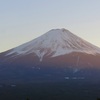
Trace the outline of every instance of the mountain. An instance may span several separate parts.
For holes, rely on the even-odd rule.
[[[96,79],[94,80],[99,81],[100,74],[100,48],[95,46],[88,42],[75,35],[69,31],[65,29],[53,29],[41,36],[29,42],[12,49],[7,51],[0,54],[0,77],[1,75],[0,80],[2,82],[26,82],[49,81],[63,81],[71,79],[78,79],[83,80],[83,79],[87,80],[91,80]]]

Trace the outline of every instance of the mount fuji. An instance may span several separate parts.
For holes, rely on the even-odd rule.
[[[53,29],[49,31],[43,35],[27,43],[21,45],[15,48],[14,48],[2,53],[0,53],[0,81],[1,83],[14,82],[12,83],[21,82],[32,82],[51,81],[63,81],[77,79],[75,80],[94,81],[100,81],[100,48],[95,46],[88,42],[75,35],[68,30],[64,29]]]

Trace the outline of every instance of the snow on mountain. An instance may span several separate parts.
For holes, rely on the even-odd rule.
[[[51,57],[54,57],[62,55],[67,54],[74,52],[80,52],[88,54],[92,54],[95,55],[99,53],[100,55],[100,48],[97,47],[91,44],[86,41],[75,35],[69,31],[65,29],[55,29],[51,30],[43,35],[29,42],[15,48],[10,51],[6,56],[13,54],[18,55],[26,55],[31,53],[35,53],[40,59],[41,62],[43,58],[46,55],[51,55]]]

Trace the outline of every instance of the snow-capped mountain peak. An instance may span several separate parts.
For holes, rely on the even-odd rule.
[[[99,53],[100,55],[100,49],[97,47],[87,42],[79,37],[75,35],[69,31],[63,28],[64,29],[53,29],[49,31],[43,35],[29,42],[15,48],[10,51],[7,55],[15,54],[16,55],[27,55],[25,54],[35,53],[40,59],[41,62],[45,54],[46,55],[51,55],[51,57],[59,56],[61,55],[68,54],[72,52],[81,52],[89,54],[94,54],[92,55]]]

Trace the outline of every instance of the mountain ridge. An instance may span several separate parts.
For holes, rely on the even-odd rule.
[[[88,54],[92,54],[94,55],[99,53],[100,55],[100,48],[93,45],[86,41],[75,35],[69,31],[63,28],[61,29],[53,29],[49,31],[43,35],[31,41],[21,45],[15,48],[9,52],[6,56],[13,54],[18,55],[24,55],[29,54],[33,52],[40,58],[40,61],[42,61],[43,56],[46,55],[52,55],[52,57],[60,56],[61,55],[68,54],[74,52],[81,52],[85,53],[84,52]]]

